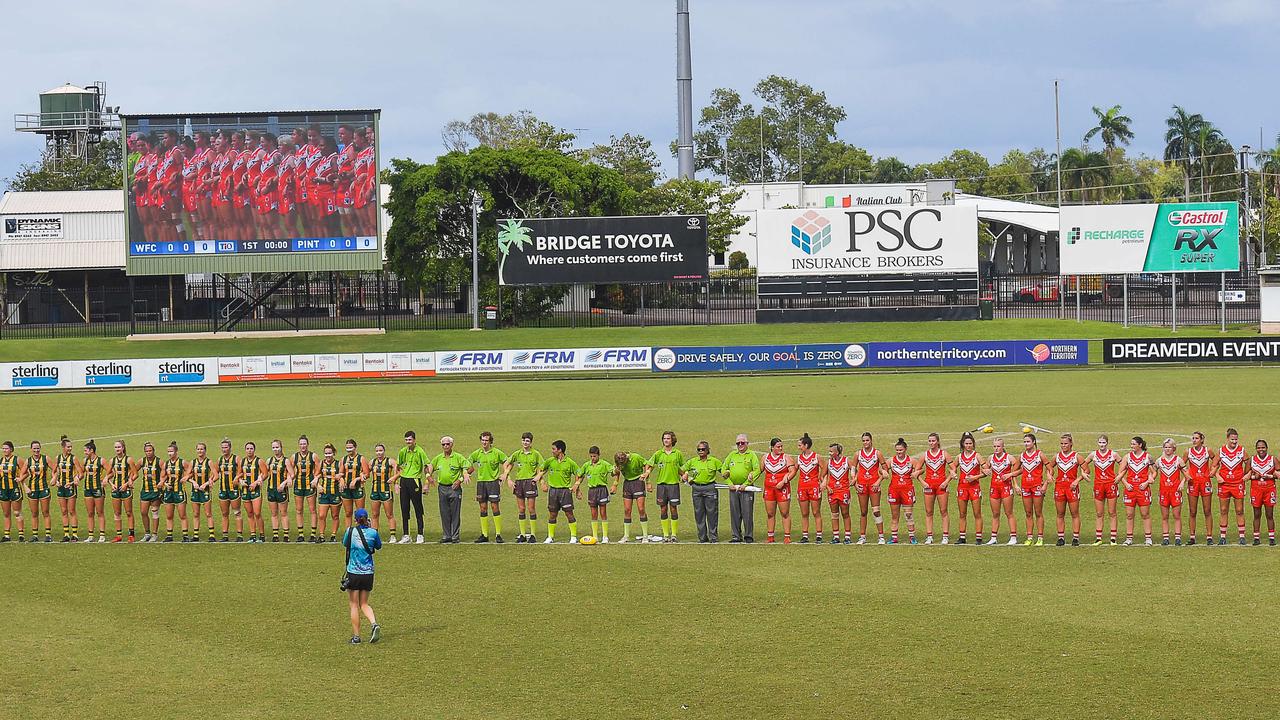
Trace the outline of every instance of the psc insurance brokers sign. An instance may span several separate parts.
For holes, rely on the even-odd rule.
[[[708,278],[707,219],[705,215],[649,216],[519,219],[501,220],[498,225],[499,279],[503,285],[522,285],[624,283],[663,283],[677,281],[700,281]]]
[[[978,230],[976,206],[917,206],[903,207],[843,209],[839,208],[778,210],[759,211],[757,223],[757,262],[759,275],[781,277],[880,274],[977,272],[978,266]]]
[[[1061,271],[1066,274],[1164,272],[1235,271],[1239,269],[1239,222],[1236,202],[1217,203],[1179,203],[1090,206],[1063,206],[1060,212],[1060,247]]]

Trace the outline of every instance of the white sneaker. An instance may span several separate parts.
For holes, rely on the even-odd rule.
[[[402,535],[402,536],[399,542],[401,544],[409,544],[411,541],[410,535],[406,533]]]
[[[944,545],[948,545],[949,541],[948,537],[944,535],[941,540],[940,544]]]
[[[152,535],[149,533],[145,533],[141,540],[142,543],[149,543],[151,540]]]
[[[866,540],[865,536],[860,536],[856,542],[855,544],[860,545],[864,545],[866,544]]]
[[[101,543],[107,542],[105,540],[105,535],[103,534],[99,534],[98,538],[98,542]]]
[[[415,544],[424,544],[425,542],[423,535],[419,534],[416,537]]]
[[[627,536],[623,536],[618,542],[620,544],[624,544],[629,542],[629,538]],[[604,541],[607,542],[607,539]]]
[[[1010,546],[1014,546],[1019,545],[1019,543],[1016,536],[1011,535],[1006,545]]]
[[[926,536],[924,544],[927,545],[932,545],[933,543],[933,537],[931,536]]]
[[[602,544],[608,544],[610,539],[606,536],[601,538],[599,542]]]
[[[569,539],[569,544],[577,544],[579,539],[575,536],[571,536],[570,541]]]
[[[646,544],[651,542],[649,536],[647,535],[642,535],[640,538],[640,542]],[[625,539],[622,541],[625,542]]]
[[[543,542],[543,544],[552,544],[554,543],[554,539],[552,536],[548,536]]]
[[[997,537],[993,535],[985,544],[989,546],[994,545],[998,543]]]
[[[1144,540],[1144,545],[1147,546],[1151,546],[1153,545],[1153,541],[1149,538]]]
[[[89,543],[95,542],[93,537],[91,533],[85,540],[84,542]]]
[[[1124,541],[1123,546],[1131,546],[1134,544],[1132,538],[1128,538]]]
[[[880,545],[885,545],[886,541],[884,537],[882,536],[878,538],[877,544]]]

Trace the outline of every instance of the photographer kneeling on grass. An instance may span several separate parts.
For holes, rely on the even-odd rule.
[[[374,574],[373,554],[383,546],[377,530],[370,527],[370,518],[366,509],[358,508],[354,514],[355,526],[348,528],[343,538],[343,544],[346,549],[345,573],[340,588],[348,593],[350,604],[350,617],[353,633],[350,644],[360,644],[360,617],[363,612],[371,624],[370,643],[376,643],[380,638],[380,627],[377,623],[373,609],[368,602],[369,594],[373,588]]]

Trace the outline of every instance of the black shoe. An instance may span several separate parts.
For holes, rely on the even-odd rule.
[[[1246,545],[1246,540],[1243,536],[1238,539],[1238,543],[1241,547]]]
[[[845,545],[852,545],[854,542],[852,538],[847,536],[846,536],[842,543]]]
[[[1261,542],[1259,538],[1254,538],[1254,539],[1252,543],[1253,546],[1260,546]]]
[[[243,536],[237,536],[235,540],[236,543],[241,543],[245,541]]]
[[[183,543],[189,543],[190,541],[190,537],[186,535],[183,535],[181,541]]]
[[[0,538],[0,543],[7,543],[12,542],[11,538],[7,536]]]
[[[173,542],[173,538],[171,535],[167,535],[163,541],[165,543],[171,543]]]
[[[1276,546],[1276,539],[1274,538],[1269,538],[1268,543],[1269,546],[1274,547]]]
[[[1066,546],[1065,545],[1065,539],[1061,537],[1059,537],[1056,541],[1055,546],[1060,547]]]
[[[525,544],[525,534],[518,534],[515,540],[516,544]]]
[[[60,542],[65,543],[70,543],[70,539],[68,536],[64,536]]]
[[[824,544],[824,540],[822,536],[820,535],[819,535],[815,537],[814,543],[817,544]]]
[[[504,541],[503,537],[499,534],[500,535],[495,535],[494,542],[498,544],[504,544],[505,541]]]
[[[1189,546],[1191,546],[1196,544],[1196,540],[1194,536],[1190,538],[1189,538],[1186,544]]]
[[[750,536],[749,536],[745,538],[744,537],[744,542],[748,544],[750,544],[754,543],[754,538]]]
[[[353,645],[362,643],[361,642],[361,640],[359,636],[353,636],[348,643]]]
[[[1161,545],[1164,546],[1170,546],[1170,539],[1166,537],[1162,539]]]
[[[290,543],[290,539],[288,535],[284,535],[282,539],[282,542],[286,543]]]
[[[25,543],[27,538],[23,535],[20,534],[16,537],[18,537],[18,542],[21,543]]]
[[[1080,541],[1078,537],[1072,539],[1071,544],[1072,547],[1079,547],[1080,545]]]
[[[743,542],[738,538],[730,538],[732,539],[728,542],[731,544],[737,544]]]
[[[474,542],[478,544],[484,543],[488,543],[489,541],[488,537],[482,534],[483,535],[478,536]]]
[[[959,545],[963,545],[967,543],[967,539],[963,536],[961,536],[956,539],[954,544]]]
[[[369,641],[371,643],[377,643],[380,639],[381,636],[380,625],[376,624],[372,624],[371,633]]]
[[[1217,544],[1220,546],[1224,546],[1227,545],[1227,540],[1225,536],[1221,537],[1220,537]]]
[[[808,539],[807,535],[802,535],[800,541],[798,541],[802,544],[806,544],[809,543],[809,539]]]

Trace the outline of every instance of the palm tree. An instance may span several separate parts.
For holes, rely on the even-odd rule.
[[[1189,190],[1192,160],[1198,153],[1196,144],[1201,128],[1207,123],[1200,113],[1188,114],[1181,106],[1173,105],[1174,113],[1166,121],[1166,126],[1164,159],[1182,164],[1184,171],[1187,200],[1189,200]]]
[[[1098,124],[1087,132],[1083,138],[1086,143],[1096,135],[1101,135],[1104,147],[1108,152],[1116,149],[1117,143],[1128,145],[1134,136],[1130,126],[1133,121],[1129,116],[1120,113],[1121,105],[1115,105],[1105,111],[1094,105],[1092,110],[1098,120]]]
[[[1062,152],[1061,161],[1063,172],[1063,191],[1074,189],[1079,202],[1095,201],[1100,202],[1104,200],[1105,188],[1111,177],[1110,161],[1105,153],[1096,151],[1091,152],[1080,148],[1068,148]]]
[[[1209,185],[1207,181],[1210,176],[1217,178],[1233,173],[1236,168],[1234,149],[1217,128],[1211,123],[1206,121],[1198,129],[1195,139],[1201,188],[1201,199],[1206,202],[1209,198]]]
[[[1263,151],[1258,154],[1259,165],[1263,176],[1264,188],[1273,195],[1280,200],[1280,134],[1277,134],[1275,147],[1269,151]]]

